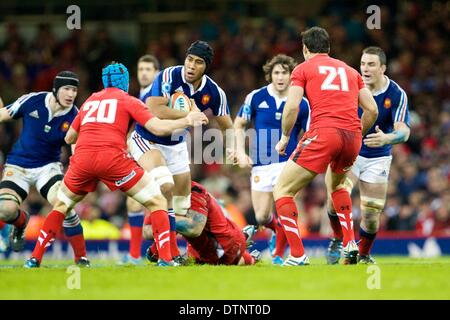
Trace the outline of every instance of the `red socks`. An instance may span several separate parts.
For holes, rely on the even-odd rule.
[[[270,221],[264,225],[265,227],[269,228],[275,232],[277,232],[277,220],[274,214],[272,214]]]
[[[290,246],[291,255],[295,257],[301,257],[304,253],[304,249],[300,235],[297,219],[298,219],[298,213],[296,205],[294,201],[293,197],[283,197],[275,201],[277,214],[278,214],[279,221],[282,225],[288,242]]]
[[[342,229],[339,218],[336,214],[337,213],[331,214],[333,213],[328,212],[328,215],[333,232],[335,238],[342,240],[343,238],[343,234]]]
[[[65,215],[58,211],[54,210],[46,217],[44,224],[42,228],[33,252],[31,257],[37,258],[39,262],[41,262],[47,247],[49,247],[54,240],[57,234],[58,234],[62,227]]]
[[[0,221],[0,230],[2,230],[6,224],[4,221]]]
[[[26,215],[24,211],[23,210],[19,210],[19,214],[17,218],[12,222],[10,223],[13,225],[18,228],[22,228],[24,225],[26,221]]]
[[[72,236],[68,237],[68,241],[69,241],[73,249],[76,263],[81,257],[86,257],[86,246],[84,236],[83,234],[79,234]]]
[[[283,257],[286,249],[287,243],[287,239],[286,234],[281,223],[278,221],[276,225],[276,242],[275,251],[273,257],[278,256]]]
[[[345,247],[349,241],[355,240],[353,228],[352,213],[352,203],[351,198],[349,192],[344,189],[339,189],[331,194],[334,208],[339,219],[340,223],[342,227],[343,241],[343,246]]]
[[[166,261],[172,261],[172,258],[170,242],[170,225],[168,216],[167,211],[163,210],[158,210],[153,212],[152,212],[150,216],[154,239],[157,246],[158,252],[160,258]]]
[[[360,236],[359,249],[359,254],[362,256],[369,256],[375,239],[376,237],[376,233],[370,233],[366,232],[363,228],[360,227],[359,232]]]
[[[130,239],[130,247],[129,252],[130,256],[136,259],[140,258],[141,257],[141,253],[142,233],[143,227],[141,226],[130,226],[130,234],[131,232]]]

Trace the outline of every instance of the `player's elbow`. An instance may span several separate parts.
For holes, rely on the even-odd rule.
[[[64,139],[67,144],[75,144],[77,139],[77,135],[75,134],[67,134]]]
[[[191,226],[190,227],[186,229],[185,236],[186,236],[190,238],[194,238],[199,237],[203,230],[202,226],[198,224],[191,224]]]

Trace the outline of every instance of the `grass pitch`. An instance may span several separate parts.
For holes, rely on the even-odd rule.
[[[311,259],[311,265],[302,267],[278,267],[266,262],[250,267],[220,266],[191,266],[172,268],[160,268],[153,265],[133,267],[116,266],[113,261],[93,261],[91,269],[80,269],[80,289],[69,289],[67,284],[76,286],[75,273],[68,273],[69,261],[56,261],[46,260],[40,269],[24,269],[20,261],[0,261],[0,299],[190,299],[270,299],[281,300],[314,299],[450,299],[450,257],[423,260],[401,257],[376,257],[379,269],[362,265],[347,266],[341,265],[329,266],[325,264],[324,259]]]

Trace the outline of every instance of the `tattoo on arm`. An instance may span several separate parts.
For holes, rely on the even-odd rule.
[[[181,234],[187,236],[192,236],[192,235],[197,233],[200,226],[202,226],[202,231],[207,219],[204,215],[203,215],[199,213],[191,211],[189,211],[184,217],[180,216],[181,217],[177,217],[176,224],[176,231]]]
[[[401,130],[395,130],[391,133],[393,136],[393,137],[390,142],[390,144],[397,144],[405,142],[407,139],[407,135],[405,131]]]

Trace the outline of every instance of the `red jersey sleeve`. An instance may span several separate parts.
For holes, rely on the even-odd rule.
[[[79,132],[80,128],[80,114],[79,112],[73,121],[71,125],[71,126],[75,131]]]
[[[363,88],[365,88],[365,84],[364,83],[361,75],[357,72],[355,73],[357,73],[358,89],[361,90]]]
[[[127,105],[127,109],[133,119],[137,122],[143,126],[145,126],[145,123],[153,117],[152,113],[151,113],[141,101],[135,98],[133,98],[133,103],[129,104],[125,104]]]
[[[199,213],[207,217],[208,215],[208,202],[207,200],[208,194],[199,190],[196,190],[195,187],[192,189],[191,196],[191,207],[190,209]]]
[[[299,64],[293,71],[291,77],[291,85],[294,86],[299,86],[303,88],[305,88],[306,80],[304,68],[303,64]]]

